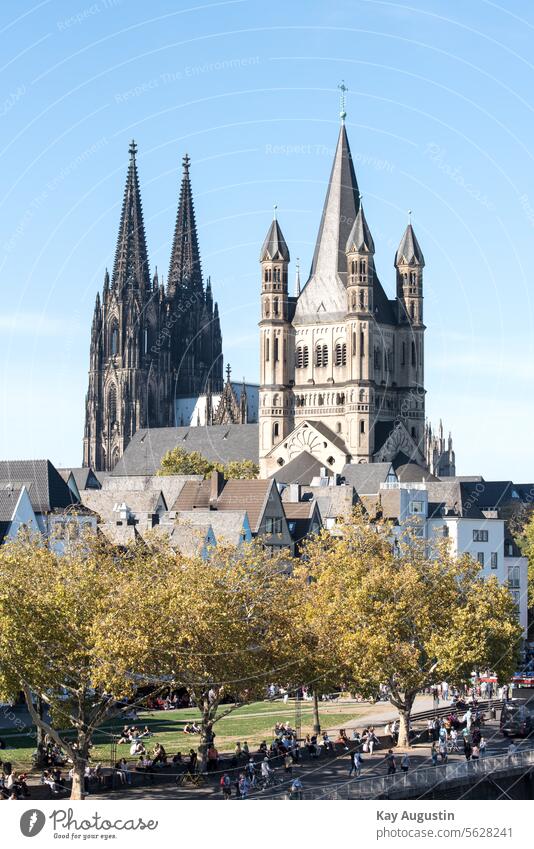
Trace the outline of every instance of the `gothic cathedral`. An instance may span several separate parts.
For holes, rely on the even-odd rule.
[[[136,159],[136,145],[132,142],[112,278],[106,271],[102,296],[97,294],[91,333],[89,384],[86,400],[86,415],[83,452],[83,464],[104,471],[112,470],[133,435],[139,428],[175,426],[175,401],[177,397],[198,395],[207,391],[219,392],[223,389],[222,366],[222,339],[217,305],[213,300],[209,277],[204,288],[190,179],[190,161],[187,155],[183,161],[183,174],[167,286],[159,282],[157,272],[150,278],[148,257]]]
[[[268,476],[303,452],[311,454],[332,473],[341,472],[345,463],[368,463],[380,461],[414,462],[426,468],[425,427],[423,288],[424,257],[410,222],[395,254],[396,299],[389,299],[377,275],[374,261],[375,245],[363,211],[343,115],[309,278],[301,292],[298,280],[295,296],[288,293],[289,250],[277,219],[273,220],[261,250],[260,391],[260,463],[262,476]]]

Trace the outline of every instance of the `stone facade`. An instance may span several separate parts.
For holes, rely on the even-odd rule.
[[[190,161],[186,155],[183,162],[183,175],[167,286],[159,282],[157,271],[151,280],[150,275],[136,160],[136,146],[132,142],[114,266],[111,278],[106,270],[102,298],[97,294],[91,334],[90,365],[83,450],[83,464],[104,471],[113,469],[134,434],[141,428],[175,426],[175,397],[198,395],[207,390],[221,392],[223,388],[222,369],[222,341],[217,304],[213,303],[211,282],[203,283],[189,171]]]
[[[310,274],[305,287],[293,296],[288,292],[289,251],[278,222],[273,220],[261,251],[260,390],[260,459],[262,475],[269,475],[294,457],[298,445],[323,461],[332,472],[340,472],[345,462],[362,463],[390,460],[400,456],[425,466],[425,420],[423,282],[424,258],[411,224],[407,226],[395,256],[396,297],[389,300],[378,278],[374,262],[374,243],[363,211],[344,121],[342,121]]]

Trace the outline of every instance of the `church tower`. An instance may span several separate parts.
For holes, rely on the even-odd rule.
[[[425,405],[424,372],[424,335],[425,327],[423,323],[423,269],[426,262],[410,222],[404,233],[396,253],[395,260],[397,287],[399,354],[399,377],[404,396],[401,400],[401,409],[405,425],[411,437],[424,451]]]
[[[86,421],[84,439],[84,465],[106,471],[112,469],[136,430],[142,427],[167,425],[171,423],[171,410],[164,400],[166,395],[165,374],[168,369],[168,352],[164,351],[155,357],[152,350],[164,309],[163,294],[155,280],[150,280],[147,250],[136,158],[137,147],[133,141],[129,149],[130,156],[120,222],[115,259],[111,281],[106,270],[102,298],[97,293],[91,339],[89,386],[86,402]]]
[[[168,305],[168,322],[171,329],[171,357],[175,394],[190,397],[206,392],[207,380],[211,380],[212,392],[221,392],[223,385],[222,343],[217,303],[213,304],[211,280],[207,280],[207,286],[204,290],[190,175],[190,159],[187,154],[183,159],[183,172],[170,263],[167,287]]]
[[[346,441],[354,461],[371,462],[373,450],[374,381],[372,352],[374,351],[374,305],[373,296],[374,260],[375,247],[361,203],[346,245],[347,267],[347,294],[348,306],[346,338],[349,350],[347,379],[352,382],[357,382],[359,387],[358,396],[347,405],[346,422]]]
[[[136,159],[137,146],[132,141],[113,272],[111,278],[106,271],[102,296],[97,293],[91,335],[89,385],[86,400],[86,418],[84,435],[83,464],[104,471],[112,470],[137,429],[175,426],[175,397],[198,395],[206,391],[208,382],[214,392],[222,391],[222,340],[218,307],[214,302],[210,279],[204,290],[189,170],[190,162],[188,155],[183,159],[183,173],[167,288],[159,280],[157,272],[150,280],[148,258]]]
[[[289,433],[293,426],[292,407],[293,400],[290,385],[290,368],[294,358],[293,330],[290,320],[290,301],[288,295],[288,267],[290,260],[289,251],[276,216],[276,212],[263,244],[260,256],[261,278],[260,363],[260,407],[259,411],[260,433],[260,458]]]

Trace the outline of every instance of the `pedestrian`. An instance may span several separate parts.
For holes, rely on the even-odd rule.
[[[446,763],[448,759],[447,746],[446,738],[444,739],[440,739],[438,745],[439,754],[441,759],[441,763]]]
[[[358,779],[361,774],[361,766],[363,759],[361,754],[358,750],[350,754],[350,763],[349,778],[352,777],[353,772]]]
[[[396,760],[393,752],[390,748],[386,757],[387,771],[387,775],[394,775],[396,772]]]
[[[407,753],[404,753],[401,760],[401,769],[404,774],[408,773],[410,765],[410,761],[408,756]]]
[[[289,776],[292,774],[293,763],[293,759],[291,753],[287,752],[284,758],[284,770],[286,775]]]
[[[483,757],[486,751],[487,746],[487,742],[485,738],[481,737],[479,745],[480,755],[482,757]]]
[[[374,730],[374,726],[369,729],[368,744],[368,749],[370,754],[372,755],[374,750],[374,746],[379,742]]]
[[[432,742],[430,753],[431,755],[432,764],[433,766],[437,766],[438,760],[438,753],[437,746],[435,741]]]
[[[302,795],[303,786],[301,781],[299,777],[296,777],[293,781],[290,788],[290,795],[291,799],[295,799],[302,800],[303,796]]]
[[[231,778],[229,774],[225,772],[221,778],[220,781],[221,790],[223,795],[223,800],[229,800],[231,797]]]
[[[247,799],[250,788],[250,781],[244,773],[241,773],[239,777],[239,794],[242,799]]]
[[[459,752],[458,743],[458,733],[456,728],[452,727],[450,733],[451,751]]]
[[[471,759],[472,752],[472,748],[471,743],[469,736],[464,736],[463,740],[464,744],[464,754],[467,762]]]
[[[478,745],[475,744],[472,746],[471,759],[474,762],[478,762],[480,755],[480,750]]]

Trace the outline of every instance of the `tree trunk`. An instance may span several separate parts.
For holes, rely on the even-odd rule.
[[[397,743],[397,747],[402,748],[407,748],[411,747],[409,736],[409,729],[411,712],[415,698],[415,694],[411,693],[404,694],[404,700],[397,703],[397,707],[399,711],[399,733]]]
[[[86,760],[81,758],[75,758],[73,766],[73,773],[70,800],[83,800],[85,797],[85,774]]]
[[[313,730],[314,734],[321,734],[321,729],[319,711],[319,704],[317,691],[313,689]]]

